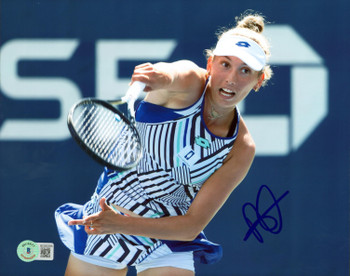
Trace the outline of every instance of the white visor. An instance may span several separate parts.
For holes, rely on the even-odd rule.
[[[213,52],[214,55],[219,56],[234,56],[239,58],[251,68],[256,71],[261,71],[266,64],[266,57],[265,53],[261,47],[254,41],[246,37],[227,34],[224,34],[219,40]]]

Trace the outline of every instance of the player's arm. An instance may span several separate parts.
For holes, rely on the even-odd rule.
[[[171,63],[161,62],[155,64],[147,63],[136,66],[132,77],[132,81],[139,81],[146,84],[145,92],[153,92],[146,95],[145,100],[152,103],[172,108],[182,108],[192,104],[199,98],[204,88],[206,76],[206,70],[197,66],[196,64],[188,60],[182,60]]]
[[[120,216],[116,213],[103,201],[101,206],[104,211],[81,220],[74,221],[70,224],[81,224],[86,225],[86,230],[88,234],[96,234],[119,233],[134,235],[145,236],[153,238],[169,240],[193,240],[207,225],[223,205],[231,193],[245,177],[248,172],[253,160],[255,152],[255,145],[242,119],[241,121],[238,136],[233,148],[222,167],[215,172],[204,184],[193,201],[187,213],[183,216],[167,217],[156,219]],[[92,221],[94,229],[88,227]]]

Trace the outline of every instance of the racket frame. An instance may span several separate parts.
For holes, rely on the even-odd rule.
[[[135,120],[131,120],[128,118],[119,110],[114,106],[110,103],[119,104],[117,105],[126,103],[122,100],[114,101],[109,102],[94,98],[84,98],[72,106],[69,113],[67,118],[67,122],[68,128],[73,138],[82,149],[91,157],[96,161],[102,165],[114,170],[121,171],[129,170],[137,165],[142,156],[142,144],[140,135],[135,125]],[[73,117],[74,111],[78,106],[83,104],[85,102],[92,102],[101,105],[119,116],[130,126],[134,133],[135,137],[138,141],[140,145],[140,150],[138,155],[134,162],[130,166],[120,167],[110,163],[92,151],[89,146],[86,145],[76,131],[74,127]]]

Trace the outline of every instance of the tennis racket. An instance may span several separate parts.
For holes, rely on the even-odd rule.
[[[111,169],[121,171],[128,170],[137,165],[142,155],[142,148],[140,136],[135,126],[135,117],[134,104],[140,93],[145,88],[145,84],[138,82],[134,82],[130,87],[124,97],[119,100],[113,101],[104,101],[92,98],[86,98],[73,105],[68,115],[68,127],[73,138],[84,151],[96,161],[105,166]]]

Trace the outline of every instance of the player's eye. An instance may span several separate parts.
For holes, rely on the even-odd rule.
[[[220,64],[225,68],[229,68],[230,64],[228,62],[224,61]]]
[[[241,69],[241,72],[244,74],[250,74],[251,73],[251,69],[247,67],[245,67]]]

